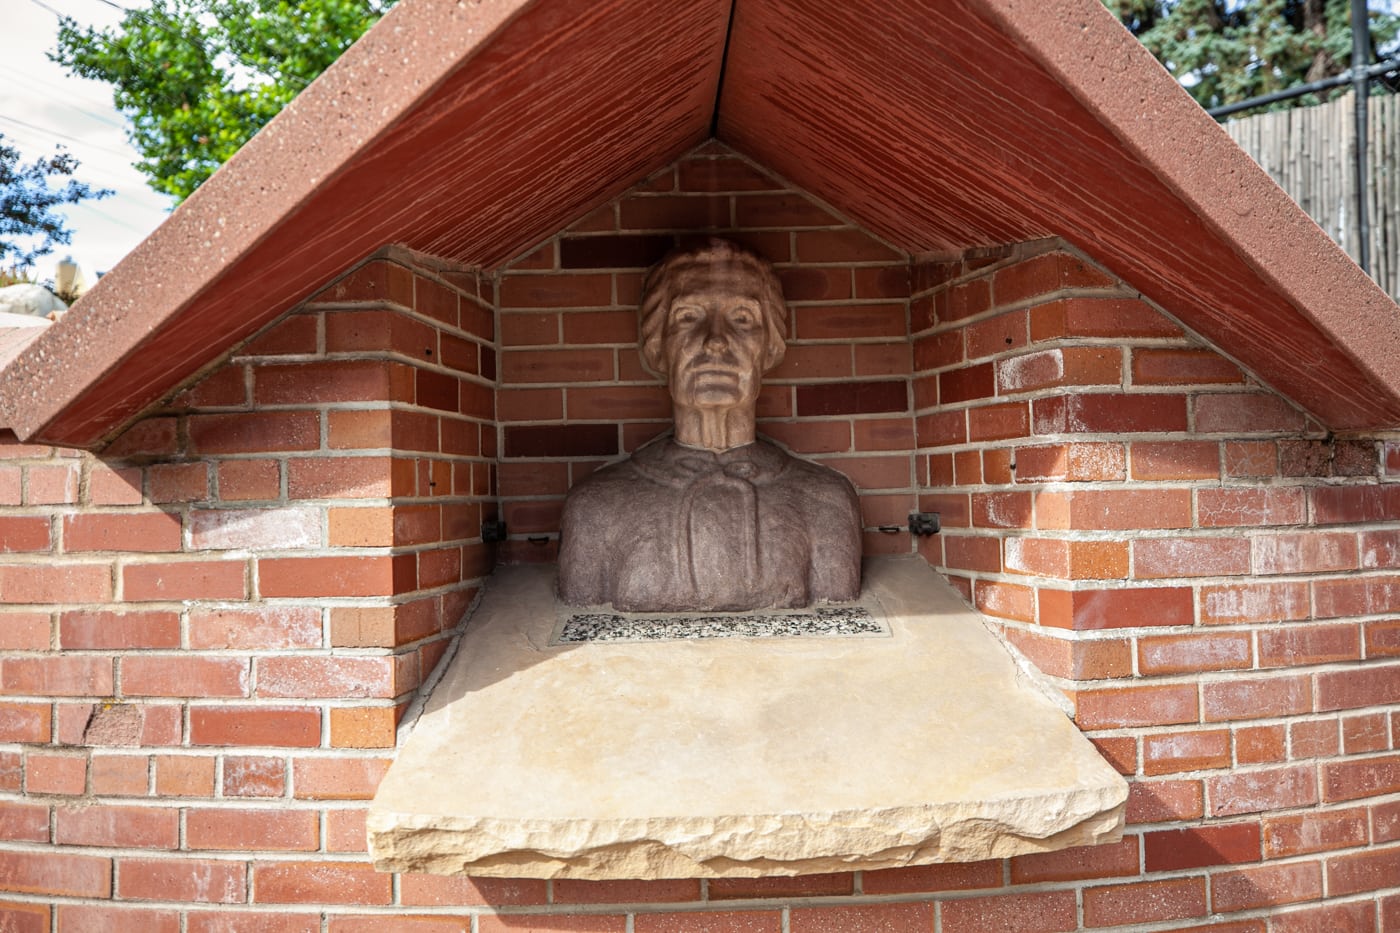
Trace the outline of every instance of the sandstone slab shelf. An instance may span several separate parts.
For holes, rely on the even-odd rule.
[[[591,879],[786,875],[972,860],[1114,841],[1121,835],[1127,785],[940,577],[918,559],[882,559],[868,562],[863,604],[878,607],[889,634],[875,637],[711,638],[550,644],[559,621],[551,566],[498,569],[456,656],[379,789],[367,819],[370,848],[378,868],[482,876]]]

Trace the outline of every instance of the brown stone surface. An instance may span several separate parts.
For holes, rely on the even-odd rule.
[[[737,5],[719,112],[713,112],[729,7],[723,0],[599,0],[580,12],[559,0],[486,0],[470,4],[424,0],[399,6],[0,375],[0,420],[23,437],[94,447],[144,408],[360,258],[389,241],[488,269],[510,259],[703,139],[717,115],[718,136],[912,254],[1063,235],[1337,430],[1400,425],[1400,316],[1394,304],[1254,165],[1096,1],[962,0],[931,6],[899,0],[875,6],[796,0]],[[793,239],[801,261],[819,260],[844,231],[802,230]],[[885,259],[889,248],[870,238],[868,259]],[[570,258],[584,265],[611,260],[601,255]]]

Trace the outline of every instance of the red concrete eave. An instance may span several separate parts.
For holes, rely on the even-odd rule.
[[[405,0],[209,181],[67,316],[0,373],[0,421],[24,438],[91,447],[344,268],[388,241],[490,269],[538,241],[717,130],[725,140],[915,255],[1058,234],[1080,247],[1337,430],[1400,427],[1400,310],[1228,139],[1096,0],[884,0],[879,4],[776,0],[737,4],[725,56],[731,0]]]

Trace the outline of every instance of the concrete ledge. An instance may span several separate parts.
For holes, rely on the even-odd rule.
[[[1120,838],[1127,787],[972,611],[919,559],[883,559],[867,565],[865,599],[877,602],[889,625],[888,637],[815,637],[608,642],[549,646],[557,617],[551,567],[506,567],[497,572],[453,662],[381,785],[368,816],[369,843],[377,868],[485,876],[592,879],[785,875],[973,860],[1113,841]]]

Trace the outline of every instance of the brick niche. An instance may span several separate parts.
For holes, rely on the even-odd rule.
[[[94,454],[7,441],[0,455],[0,929],[184,931],[633,931],[931,931],[1210,930],[1234,933],[1400,929],[1400,434],[1338,437],[1086,257],[1052,240],[933,257],[902,254],[728,149],[710,142],[499,270],[468,271],[393,247],[370,256]],[[868,554],[919,553],[1067,695],[1082,728],[1132,784],[1122,843],[986,862],[790,878],[633,882],[507,881],[375,873],[364,851],[363,813],[415,704],[498,561],[553,560],[559,508],[570,483],[664,430],[667,396],[639,369],[635,310],[642,272],[672,244],[712,232],[745,241],[776,262],[793,309],[788,356],[761,396],[760,431],[849,475],[861,493]],[[918,507],[941,512],[945,532],[928,540],[882,531]],[[483,543],[482,520],[506,518],[508,541]]]

